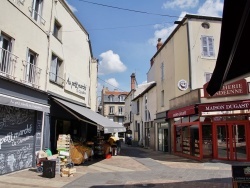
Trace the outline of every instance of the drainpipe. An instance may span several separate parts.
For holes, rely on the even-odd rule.
[[[186,23],[187,31],[187,36],[188,42],[187,40],[188,44],[188,57],[189,71],[189,87],[191,91],[192,89],[192,76],[191,61],[191,55],[190,48],[191,50],[190,46],[190,42],[189,27],[189,22],[187,19],[187,25]]]
[[[50,19],[50,23],[49,30],[47,34],[48,43],[47,52],[47,59],[46,74],[45,88],[45,92],[47,92],[48,78],[49,63],[50,47],[50,37],[51,31],[52,21],[53,13],[54,1],[52,0],[51,3],[52,1],[51,14]],[[57,3],[57,0],[55,0],[55,3]]]

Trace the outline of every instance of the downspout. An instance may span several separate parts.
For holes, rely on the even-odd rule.
[[[50,37],[52,22],[53,9],[54,1],[52,0],[51,14],[50,21],[49,31],[47,33],[48,42],[47,55],[47,59],[46,74],[45,88],[45,92],[47,92],[48,74],[49,66],[49,62],[50,46]]]
[[[189,86],[191,92],[192,89],[192,76],[191,61],[191,55],[190,48],[191,50],[190,46],[190,42],[189,27],[189,22],[187,19],[187,25],[186,23],[187,27],[186,25],[187,29],[187,35],[188,49],[188,57],[189,71]]]

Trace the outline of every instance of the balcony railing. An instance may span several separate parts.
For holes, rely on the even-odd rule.
[[[24,77],[23,82],[33,87],[39,88],[40,86],[39,81],[40,83],[40,77],[42,69],[33,64],[26,61],[23,61],[24,69]]]
[[[64,86],[65,80],[62,78],[51,72],[49,72],[49,77],[50,81],[61,86]]]
[[[126,114],[123,112],[115,112],[114,115],[119,116],[124,116]]]
[[[31,7],[29,7],[29,11],[31,12],[31,15],[33,19],[39,22],[39,20],[41,24],[45,25],[45,21],[46,22],[38,12],[36,12],[36,10]]]
[[[24,5],[24,1],[26,0],[14,0],[12,1],[18,5],[22,4],[23,5]]]
[[[10,52],[2,48],[0,48],[0,75],[14,79],[16,78],[14,77],[16,65],[17,59],[18,57],[13,54]]]

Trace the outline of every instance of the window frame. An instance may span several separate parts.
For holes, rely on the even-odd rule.
[[[38,60],[38,54],[29,48],[27,50],[27,58],[26,60],[27,62],[25,76],[25,80],[26,82],[32,84],[30,83],[34,84],[35,83],[36,71],[37,64]],[[30,58],[33,57],[32,59]]]
[[[4,74],[7,73],[8,75],[10,71],[11,61],[11,56],[12,50],[14,43],[14,39],[8,35],[0,31],[0,72]],[[7,42],[7,47],[4,46],[5,42]]]
[[[114,102],[114,95],[109,95],[109,102]]]
[[[121,115],[123,114],[123,107],[122,106],[118,106],[118,114]]]
[[[119,102],[124,102],[125,100],[125,96],[124,95],[120,95],[119,98]]]
[[[201,43],[202,57],[214,58],[215,57],[215,53],[214,38],[213,36],[201,35]]]
[[[64,81],[63,76],[63,60],[59,57],[56,55],[52,53],[51,58],[50,72],[48,73],[50,73],[49,78],[50,81],[59,85],[63,85]],[[63,80],[62,81],[61,84],[58,79],[58,78]],[[56,65],[53,65],[54,64]]]
[[[33,0],[32,5],[32,17],[35,21],[39,21],[43,20],[41,19],[42,17],[42,13],[43,5],[44,1],[42,0]]]
[[[54,25],[53,32],[53,36],[59,40],[60,42],[62,39],[62,26],[58,20],[56,19],[54,19]]]
[[[115,108],[114,106],[109,106],[109,114],[114,114]]]
[[[208,72],[206,72],[204,73],[205,79],[205,83],[209,82],[212,76],[212,73]],[[210,78],[208,80],[208,76],[209,74]]]
[[[161,65],[161,81],[165,80],[164,79],[164,62],[162,62]]]
[[[136,102],[136,107],[137,105],[136,111],[137,109],[136,114],[139,115],[140,113],[140,103],[139,98]]]
[[[164,90],[162,90],[161,93],[161,107],[164,107],[164,97],[165,93],[164,95]]]

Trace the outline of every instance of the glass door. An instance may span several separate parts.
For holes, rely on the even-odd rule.
[[[245,131],[246,133],[246,126],[243,124],[232,124],[232,146],[233,158],[236,160],[245,160],[247,159],[246,144]]]
[[[230,159],[230,151],[229,134],[229,128],[227,124],[223,124],[225,125],[216,125],[217,141],[217,152],[218,158],[223,159]]]
[[[246,130],[246,124],[242,123],[226,123],[224,124],[216,124],[216,138],[217,152],[217,156],[219,159],[236,160],[247,160],[247,150],[245,134]]]

